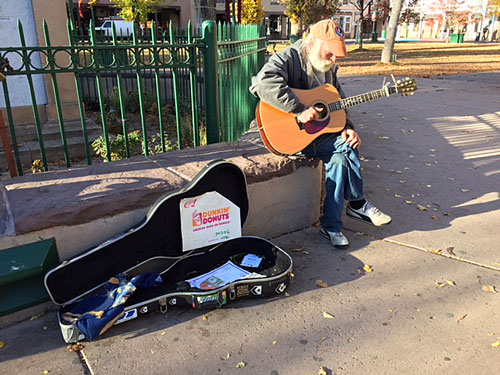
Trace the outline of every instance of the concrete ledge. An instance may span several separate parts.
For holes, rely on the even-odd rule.
[[[55,237],[61,261],[70,258],[129,228],[140,220],[151,205],[162,195],[185,186],[203,167],[213,160],[222,159],[233,162],[243,170],[247,178],[251,211],[243,229],[244,234],[270,237],[309,226],[318,220],[320,207],[321,171],[319,162],[311,159],[292,160],[270,154],[261,142],[258,132],[254,130],[249,132],[237,142],[211,145],[194,149],[176,151],[148,158],[138,157],[118,162],[101,164],[88,167],[25,176],[2,182],[0,186],[2,191],[0,209],[0,250],[43,238]]]

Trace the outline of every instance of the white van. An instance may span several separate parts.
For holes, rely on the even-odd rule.
[[[118,37],[122,36],[123,37],[127,37],[132,35],[134,26],[134,22],[127,22],[122,19],[112,18],[105,18],[104,23],[100,26],[95,28],[96,32],[106,36],[112,36],[112,24],[114,24],[116,29],[116,33]]]

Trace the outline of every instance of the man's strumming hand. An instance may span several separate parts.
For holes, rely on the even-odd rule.
[[[307,123],[314,120],[322,118],[321,117],[320,113],[321,113],[323,109],[314,107],[309,107],[297,116],[297,120],[302,123]]]
[[[355,130],[349,128],[345,128],[341,133],[342,137],[344,140],[351,148],[356,149],[361,145],[361,139]]]

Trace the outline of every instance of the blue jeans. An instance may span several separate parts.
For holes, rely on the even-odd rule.
[[[355,201],[363,199],[363,182],[361,174],[361,168],[358,151],[349,147],[344,141],[339,133],[321,135],[303,150],[299,155],[321,159],[324,163],[325,169],[325,193],[326,193],[321,221],[322,228],[328,231],[336,232],[340,232],[342,228],[342,216],[344,204],[344,200]]]

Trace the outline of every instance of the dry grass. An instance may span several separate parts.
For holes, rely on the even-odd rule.
[[[500,44],[484,44],[468,43],[458,44],[436,43],[396,43],[394,52],[397,58],[396,63],[384,64],[380,63],[383,44],[368,44],[363,46],[363,50],[358,50],[358,46],[349,46],[348,56],[339,61],[340,68],[339,73],[345,75],[385,75],[392,74],[400,76],[427,77],[494,71],[500,71]]]
[[[396,63],[384,64],[380,63],[383,44],[375,44],[365,43],[360,51],[358,45],[348,45],[348,57],[340,58],[338,62],[340,75],[387,75],[419,77],[433,77],[437,76],[496,71],[500,71],[500,44],[463,43],[459,44],[414,42],[416,43],[396,43],[394,52],[397,58]],[[282,50],[286,45],[278,45],[275,50]]]

